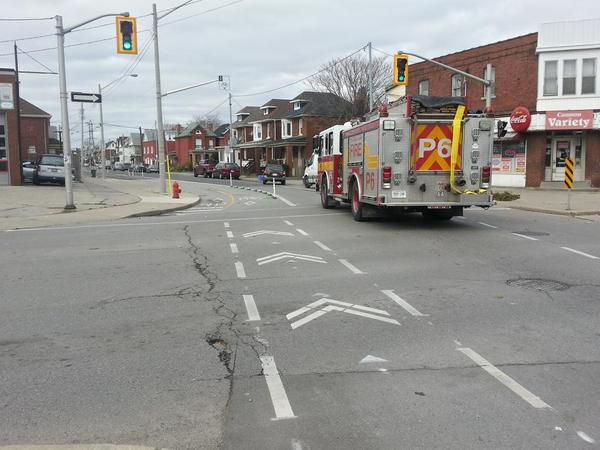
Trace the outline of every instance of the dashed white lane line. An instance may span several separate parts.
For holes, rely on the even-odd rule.
[[[344,259],[339,259],[338,261],[350,270],[355,274],[364,274],[366,273],[362,271]]]
[[[530,240],[534,241],[538,241],[539,239],[529,236],[517,233],[510,233],[512,234],[519,237]]]
[[[403,308],[413,316],[428,316],[425,314],[423,314],[411,305],[396,294],[395,294],[393,290],[381,290],[381,292]]]
[[[230,228],[230,226],[229,222],[224,222],[224,227],[226,228]]]
[[[329,252],[333,251],[328,247],[319,241],[313,241],[314,243],[322,249],[326,251],[331,251]]]
[[[284,224],[285,223],[290,226],[294,226],[295,225],[291,222],[287,220],[284,220]]]
[[[260,357],[264,375],[274,408],[275,416],[274,420],[295,418],[293,411],[290,404],[284,387],[273,357],[265,355]]]
[[[234,238],[233,232],[229,231],[227,231],[227,237],[230,239]]]
[[[477,222],[477,223],[486,227],[493,228],[491,229],[496,229],[499,227],[489,224],[488,224],[484,222]]]
[[[238,261],[236,262],[235,263],[236,273],[238,278],[246,278],[246,275],[244,267],[242,262]]]
[[[304,236],[308,236],[309,234],[304,231],[305,230],[300,229],[296,229],[296,231],[300,234]]]
[[[237,244],[234,243],[230,243],[231,252],[234,254],[240,253],[239,252],[237,245]]]
[[[259,321],[261,320],[253,295],[243,295],[243,297],[248,317],[247,321]]]
[[[584,256],[591,259],[600,259],[600,258],[590,254],[583,252],[567,247],[561,247],[561,249],[577,254]]]
[[[578,431],[577,434],[581,439],[591,444],[594,444],[596,441],[584,432],[582,431]]]
[[[521,385],[505,373],[493,365],[480,355],[470,348],[457,348],[456,350],[461,352],[472,360],[484,370],[487,372],[535,408],[551,408],[547,403]]]

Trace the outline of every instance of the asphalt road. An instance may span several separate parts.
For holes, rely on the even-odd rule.
[[[202,202],[194,208],[162,216],[76,226],[4,233],[0,242],[3,272],[2,312],[0,320],[0,445],[107,443],[172,448],[277,449],[598,449],[600,438],[600,222],[505,209],[473,210],[447,223],[425,222],[418,214],[354,223],[348,209],[321,210],[317,194],[300,186],[277,186],[278,200],[249,189],[232,189],[225,182],[190,178],[182,187],[202,194]],[[253,182],[237,182],[238,187],[262,188]]]

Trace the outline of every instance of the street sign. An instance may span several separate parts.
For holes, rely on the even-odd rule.
[[[71,101],[73,102],[102,103],[102,97],[100,94],[94,93],[71,92]]]
[[[573,169],[574,163],[572,158],[568,157],[565,160],[565,175],[564,182],[565,188],[571,189],[573,186],[574,175],[573,174]]]

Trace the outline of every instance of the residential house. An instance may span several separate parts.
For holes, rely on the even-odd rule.
[[[200,159],[210,159],[219,160],[219,154],[216,148],[217,142],[217,137],[214,132],[205,128],[198,122],[193,122],[181,130],[175,137],[175,154],[170,161],[173,166],[182,166],[190,163],[194,166]]]
[[[158,150],[157,129],[144,129],[143,154],[143,160],[146,165],[158,164]],[[167,129],[169,130],[164,130],[166,155],[175,155],[175,138],[177,134],[177,129]]]
[[[320,92],[304,91],[293,99],[273,99],[260,107],[245,107],[236,114],[238,119],[233,126],[234,132],[238,137],[238,143],[234,147],[241,158],[242,164],[245,168],[258,174],[261,168],[269,161],[275,161],[289,165],[289,176],[296,177],[301,176],[305,162],[309,159],[312,152],[312,137],[332,125],[344,122],[350,110],[350,103],[333,94]]]
[[[216,143],[215,148],[219,154],[219,161],[233,162],[233,154],[229,146],[230,124],[228,123],[221,125],[214,130],[214,133],[216,137]]]

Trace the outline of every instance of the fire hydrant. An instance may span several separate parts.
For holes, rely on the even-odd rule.
[[[181,190],[178,183],[177,182],[173,182],[172,189],[172,198],[174,199],[178,199],[180,198],[179,194],[181,193]]]

